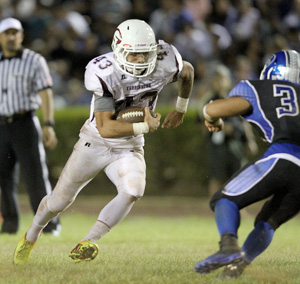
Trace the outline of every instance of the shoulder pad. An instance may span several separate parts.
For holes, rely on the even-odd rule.
[[[95,58],[90,61],[86,67],[86,69],[98,75],[102,76],[102,77],[111,75],[114,71],[114,67],[115,63],[114,59],[112,55],[114,53],[107,53],[109,54],[102,55]]]
[[[165,42],[161,40],[159,40],[158,49],[158,54],[157,58],[158,64],[157,72],[159,69],[163,70],[164,73],[168,74],[173,77],[172,81],[177,81],[183,67],[182,57],[174,46]],[[160,76],[164,76],[166,75],[160,74],[158,75]]]

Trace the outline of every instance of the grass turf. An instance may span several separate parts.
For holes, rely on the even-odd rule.
[[[97,258],[91,262],[74,264],[68,256],[69,252],[87,232],[98,214],[85,214],[80,208],[84,208],[88,198],[83,198],[73,205],[61,218],[63,229],[59,238],[43,234],[33,251],[30,262],[23,266],[12,265],[12,255],[17,242],[22,236],[32,221],[32,214],[26,211],[22,217],[20,232],[16,235],[0,235],[1,250],[0,257],[0,284],[23,284],[82,283],[91,284],[95,283],[114,284],[176,284],[215,283],[221,269],[207,275],[200,275],[193,271],[194,264],[217,250],[219,238],[212,214],[208,212],[200,215],[192,213],[172,216],[153,210],[153,214],[143,214],[142,206],[151,206],[151,203],[165,205],[163,212],[167,212],[166,208],[173,208],[177,213],[183,210],[177,199],[160,199],[144,197],[146,203],[139,205],[137,209],[100,241],[98,241],[100,252]],[[299,270],[299,260],[300,244],[297,238],[300,232],[299,219],[296,218],[279,228],[270,247],[250,266],[246,269],[242,277],[237,280],[224,281],[224,283],[241,283],[245,284],[266,283],[300,283]],[[242,223],[239,232],[241,244],[252,227],[254,217],[250,214],[243,213]],[[192,204],[199,201],[181,198],[181,204]],[[97,212],[102,208],[98,207]]]

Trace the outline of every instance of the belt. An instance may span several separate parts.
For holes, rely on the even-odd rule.
[[[5,116],[7,115],[0,115],[0,124],[3,125],[13,123],[15,121],[23,119],[26,117],[31,117],[34,111],[21,111],[19,112],[11,115]]]

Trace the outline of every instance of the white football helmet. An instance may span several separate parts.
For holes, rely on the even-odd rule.
[[[118,26],[114,34],[112,43],[112,47],[117,62],[122,71],[132,76],[137,77],[144,77],[152,73],[155,67],[157,56],[157,45],[154,32],[152,28],[144,21],[135,19],[125,21]],[[129,53],[146,53],[146,63],[132,63],[127,61],[127,57]]]

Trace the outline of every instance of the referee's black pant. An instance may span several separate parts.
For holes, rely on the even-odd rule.
[[[32,209],[35,214],[40,202],[43,197],[51,192],[51,185],[48,176],[48,169],[46,163],[46,158],[45,151],[42,140],[42,132],[39,120],[34,112],[27,112],[22,114],[16,114],[10,117],[0,116],[0,177],[1,199],[1,213],[4,221],[3,221],[1,233],[17,233],[19,226],[19,212],[17,196],[17,190],[19,173],[18,169],[20,166],[23,176],[29,196]],[[50,232],[57,227],[57,219],[53,219],[43,231]]]

